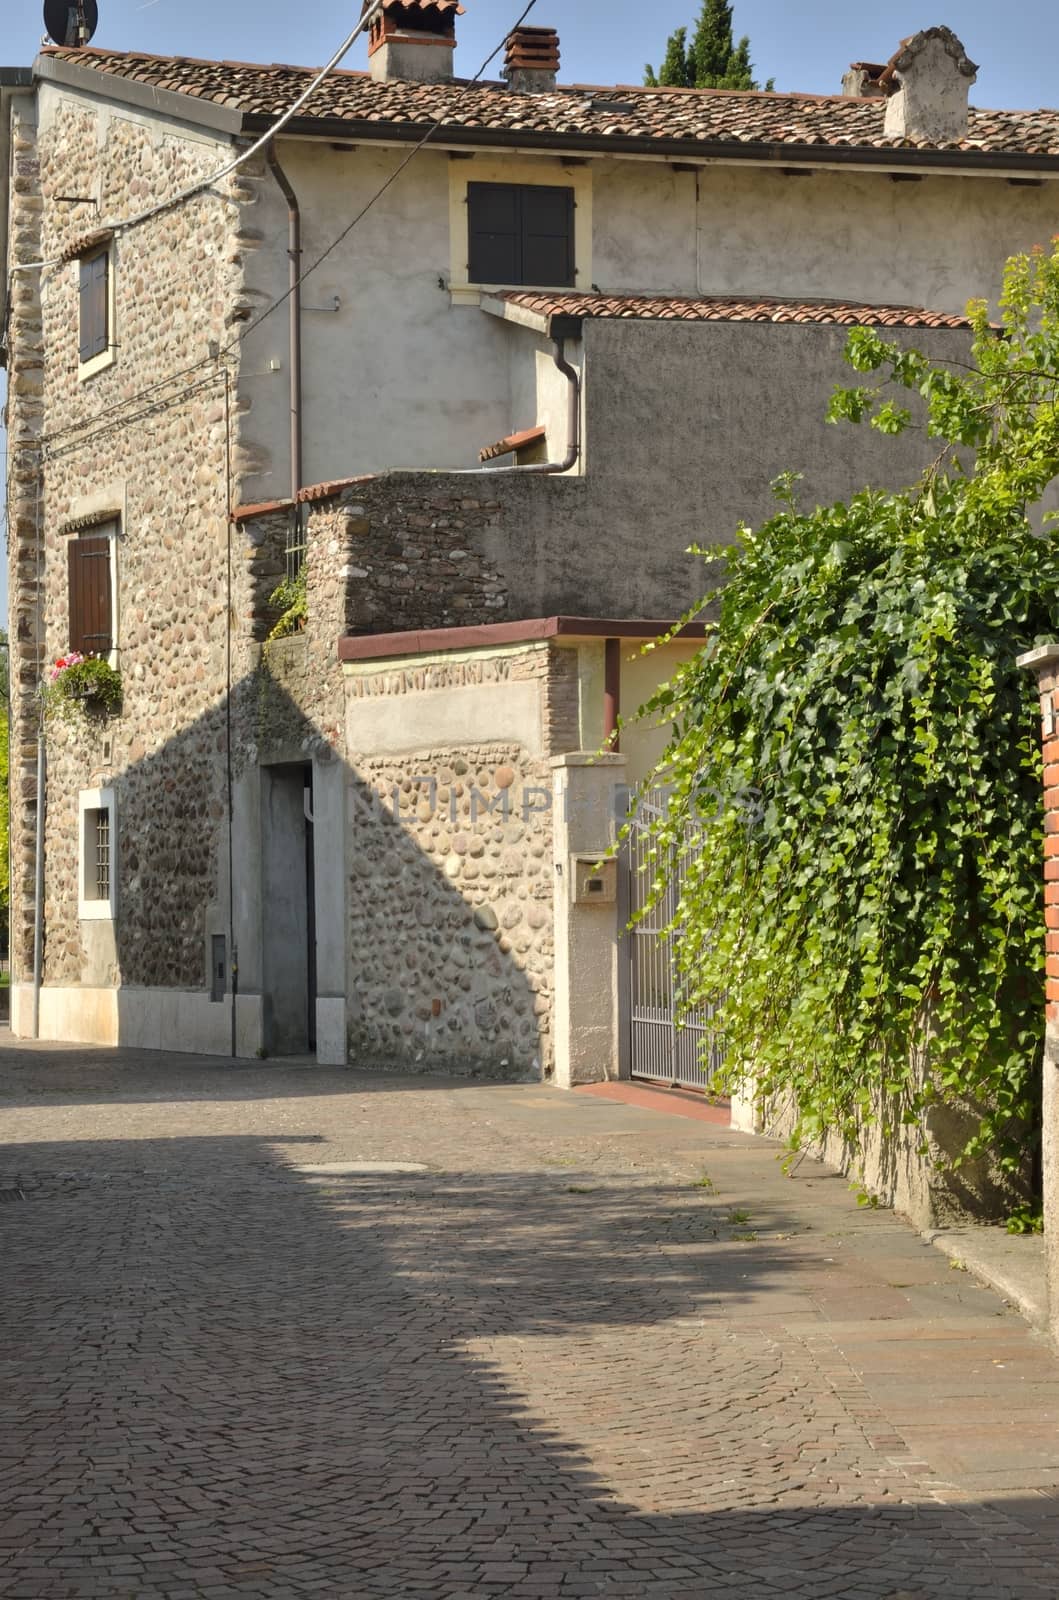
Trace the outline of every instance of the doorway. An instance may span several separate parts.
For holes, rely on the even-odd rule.
[[[313,812],[313,776],[311,764],[292,764],[262,768],[263,901],[262,906],[264,1018],[264,1045],[270,1055],[300,1055],[316,1050],[316,953],[315,846]]]

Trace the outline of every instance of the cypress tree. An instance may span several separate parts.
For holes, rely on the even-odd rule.
[[[736,44],[733,38],[733,6],[730,0],[704,0],[690,46],[687,42],[687,28],[679,28],[669,37],[665,58],[658,75],[649,64],[645,72],[645,85],[652,86],[713,88],[754,90],[759,87],[753,78],[749,39],[746,35]],[[772,90],[775,81],[770,79],[765,87]]]

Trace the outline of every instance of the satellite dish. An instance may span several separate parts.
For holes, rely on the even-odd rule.
[[[77,47],[87,45],[95,33],[98,23],[98,13],[97,0],[45,0],[44,11],[44,22],[49,37],[55,44],[65,47]]]

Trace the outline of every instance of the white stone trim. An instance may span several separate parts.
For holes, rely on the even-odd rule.
[[[78,830],[78,916],[80,920],[114,920],[116,915],[117,897],[117,816],[114,789],[109,787],[81,791],[79,795]],[[90,858],[86,836],[88,814],[102,810],[108,811],[110,834],[110,896],[105,901],[88,895]]]

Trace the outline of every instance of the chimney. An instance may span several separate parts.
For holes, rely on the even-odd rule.
[[[887,69],[885,64],[858,62],[852,64],[843,78],[842,91],[847,97],[869,99],[881,99],[886,97],[887,91],[881,80]]]
[[[541,93],[555,90],[560,62],[560,46],[558,33],[554,28],[519,26],[507,38],[504,74],[512,91],[519,93]]]
[[[885,132],[889,137],[937,145],[956,143],[966,135],[969,123],[968,106],[969,90],[977,75],[977,66],[971,62],[958,38],[947,27],[936,27],[921,31],[902,42],[880,80],[889,97],[886,105]]]
[[[381,81],[401,80],[426,83],[448,81],[453,78],[453,58],[456,45],[455,19],[465,11],[459,0],[384,0],[383,10],[373,19],[369,33],[369,63],[372,78]],[[366,10],[371,0],[364,0]]]

